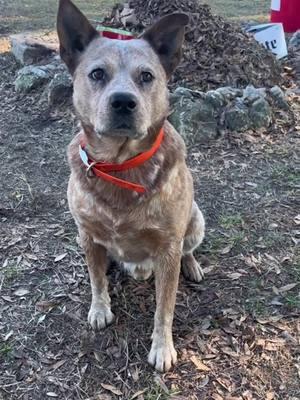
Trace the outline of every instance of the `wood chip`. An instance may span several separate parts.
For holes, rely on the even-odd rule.
[[[122,393],[119,389],[114,386],[107,384],[101,383],[101,385],[104,389],[109,391],[113,393],[118,396],[121,396],[122,394]]]
[[[196,367],[198,369],[196,370],[203,371],[207,372],[211,370],[208,366],[206,366],[197,356],[193,356],[192,355],[191,360]]]

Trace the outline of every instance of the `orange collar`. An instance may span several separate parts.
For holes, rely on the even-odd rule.
[[[145,193],[146,189],[144,186],[121,179],[116,177],[109,174],[111,172],[123,171],[135,168],[143,164],[147,161],[156,153],[160,146],[163,140],[164,136],[164,131],[162,127],[155,141],[150,149],[120,164],[114,163],[97,162],[92,160],[88,155],[84,148],[84,144],[81,143],[79,146],[79,152],[81,159],[87,168],[88,174],[91,170],[94,175],[117,186],[140,193]]]

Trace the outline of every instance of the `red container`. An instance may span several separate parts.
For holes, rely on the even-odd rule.
[[[284,32],[292,33],[300,29],[300,0],[276,0],[272,2],[271,8],[273,4],[280,4],[280,11],[272,9],[271,10],[271,22],[276,23],[282,23],[284,28]]]
[[[98,30],[100,35],[107,38],[111,39],[122,40],[130,40],[135,38],[131,33],[123,30],[106,27],[100,26],[98,26],[97,29]]]

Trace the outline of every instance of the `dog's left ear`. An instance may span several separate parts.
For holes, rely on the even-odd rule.
[[[60,0],[57,18],[57,29],[60,45],[60,53],[61,57],[66,64],[72,75],[76,68],[80,54],[84,51],[87,46],[95,37],[99,36],[95,28],[91,25],[87,19],[75,5],[69,0]]]
[[[162,18],[152,26],[143,34],[141,38],[149,42],[152,47],[157,53],[164,68],[167,76],[169,78],[179,63],[182,55],[182,46],[184,38],[185,28],[189,21],[188,15],[183,13],[173,13]]]

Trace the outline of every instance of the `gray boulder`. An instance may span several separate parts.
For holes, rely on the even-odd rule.
[[[49,105],[53,106],[62,104],[63,103],[69,102],[72,97],[73,89],[73,84],[72,80],[70,76],[67,72],[58,72],[51,81],[46,89],[47,94],[47,98]]]
[[[170,121],[181,135],[187,144],[202,143],[206,142],[211,139],[215,139],[218,134],[218,128],[217,119],[214,108],[211,103],[206,100],[204,95],[202,98],[191,98],[189,96],[173,97],[173,103],[172,112],[169,118]]]
[[[54,47],[49,46],[41,42],[34,40],[32,40],[28,34],[18,34],[11,36],[11,44],[12,48],[11,50],[13,54],[17,61],[24,65],[28,65],[33,64],[39,62],[44,59],[50,57],[55,52]]]
[[[225,127],[230,130],[233,131],[242,132],[248,130],[251,126],[251,122],[249,116],[248,108],[241,102],[235,102],[235,104],[227,109],[225,112]]]
[[[26,93],[41,86],[51,79],[52,73],[47,66],[27,66],[19,70],[17,77],[14,83],[15,84],[15,88],[17,92],[24,92]]]
[[[266,100],[262,98],[259,98],[252,104],[249,110],[249,116],[251,121],[252,127],[258,129],[256,128],[268,127],[270,124],[272,120],[272,112],[271,108]]]
[[[256,88],[252,85],[248,85],[243,91],[243,96],[242,98],[244,103],[247,104],[251,104],[257,100],[261,98],[265,98],[266,96],[266,89],[264,88]]]
[[[273,100],[276,105],[280,108],[284,110],[289,110],[289,105],[286,100],[285,97],[285,95],[281,88],[278,86],[273,86],[269,91],[269,93]]]
[[[295,52],[300,51],[300,30],[297,30],[292,36],[289,41],[288,43],[288,47],[289,51]]]
[[[220,94],[228,101],[234,100],[235,98],[240,97],[243,95],[243,91],[240,89],[229,87],[222,87],[217,89],[214,91]]]
[[[208,103],[212,105],[216,110],[218,110],[227,105],[227,101],[226,97],[222,94],[222,92],[215,90],[211,90],[206,93],[205,97]]]

